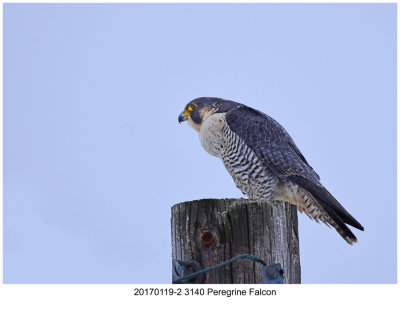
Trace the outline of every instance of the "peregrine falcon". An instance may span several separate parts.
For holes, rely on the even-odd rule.
[[[285,201],[297,206],[298,210],[317,222],[322,222],[336,229],[339,234],[350,244],[357,243],[357,239],[347,225],[352,226],[363,231],[363,226],[352,216],[345,209],[328,191],[321,183],[319,176],[308,163],[290,136],[280,124],[266,114],[240,103],[219,98],[207,97],[202,97],[193,100],[187,104],[178,118],[179,123],[185,121],[198,132],[201,144],[208,153],[221,159],[224,165],[232,177],[236,186],[251,199],[278,200]]]

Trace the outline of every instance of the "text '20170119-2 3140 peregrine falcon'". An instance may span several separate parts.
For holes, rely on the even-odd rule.
[[[191,101],[185,107],[178,119],[179,123],[185,121],[199,133],[200,142],[205,150],[212,155],[220,158],[239,189],[251,199],[278,200],[285,201],[297,206],[298,210],[317,222],[321,221],[330,226],[334,227],[341,236],[351,245],[358,240],[346,224],[350,225],[360,230],[364,230],[363,226],[352,216],[345,209],[328,191],[321,183],[319,176],[308,163],[286,130],[276,121],[264,113],[237,102],[211,97],[202,97]]]

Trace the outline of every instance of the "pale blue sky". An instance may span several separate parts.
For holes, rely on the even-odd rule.
[[[281,4],[150,4],[91,4],[4,4],[4,282],[9,283],[171,283],[170,207],[177,202],[202,198],[242,197],[221,162],[203,150],[194,131],[186,125],[179,125],[176,119],[186,103],[199,96],[216,96],[241,102],[263,111],[277,120],[286,128],[328,189],[365,228],[365,232],[355,231],[360,243],[350,247],[335,231],[299,215],[300,250],[303,283],[395,283],[396,277],[396,4],[390,4]]]

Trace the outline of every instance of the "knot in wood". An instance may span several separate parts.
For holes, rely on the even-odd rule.
[[[201,242],[205,245],[208,246],[212,244],[214,240],[214,238],[213,234],[209,231],[204,231],[202,234],[201,238]]]

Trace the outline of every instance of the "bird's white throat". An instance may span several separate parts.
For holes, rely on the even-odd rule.
[[[222,129],[225,123],[225,113],[215,113],[208,115],[203,119],[202,123],[199,129],[199,136],[201,144],[206,151],[212,155],[221,158],[221,142],[222,144],[221,133]]]

